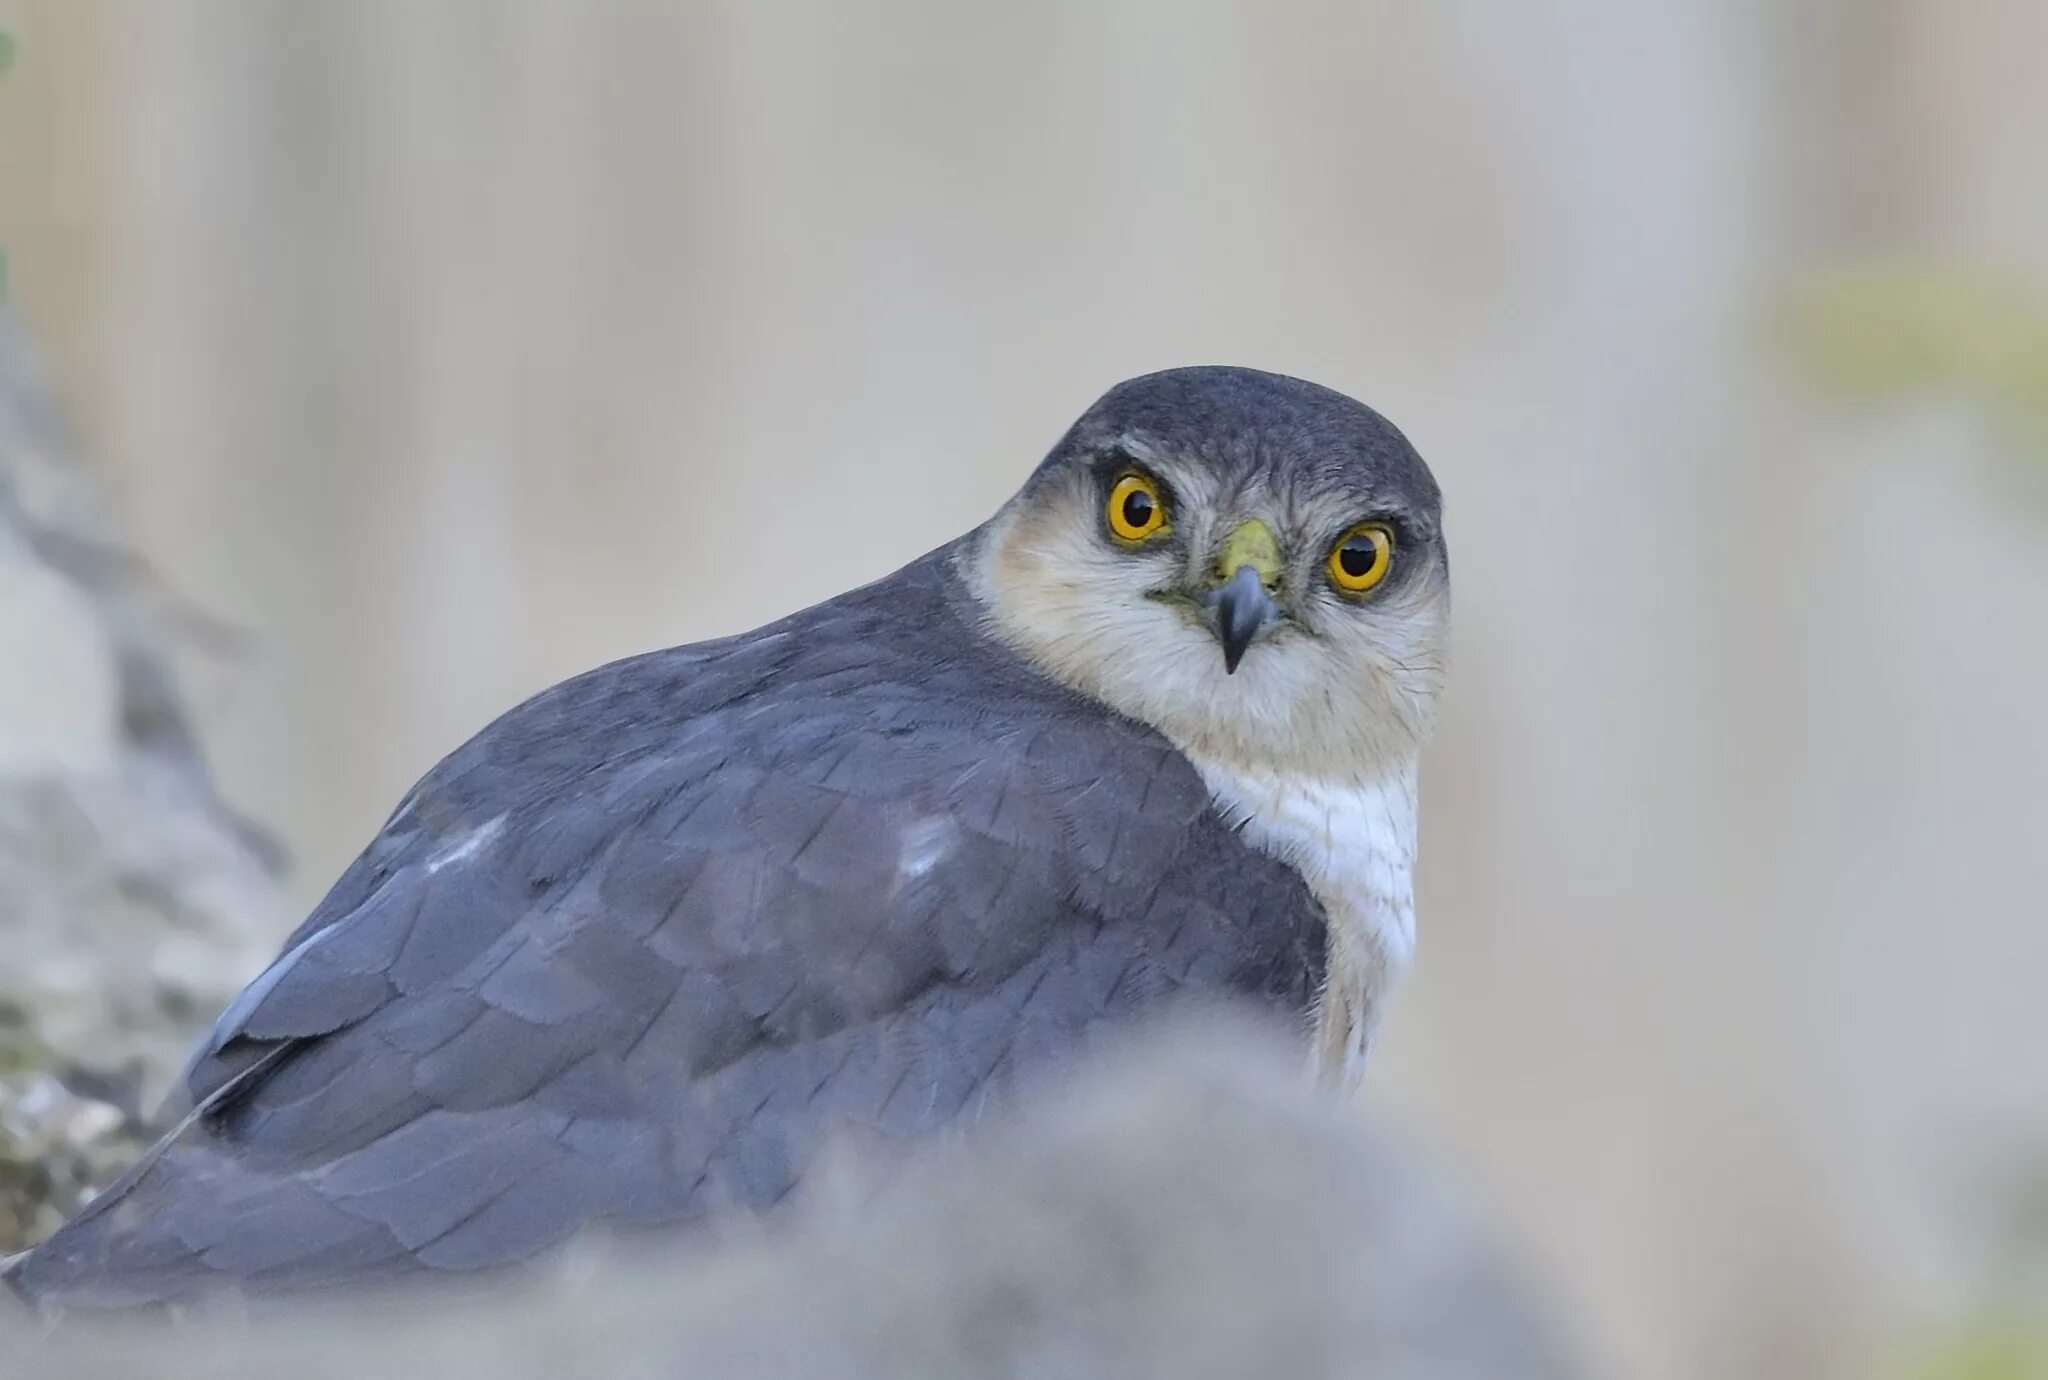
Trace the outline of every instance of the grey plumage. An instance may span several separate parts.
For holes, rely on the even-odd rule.
[[[687,1219],[722,1203],[766,1207],[793,1185],[805,1145],[834,1120],[896,1136],[920,1135],[1070,1050],[1093,1023],[1132,1014],[1179,987],[1238,989],[1302,1010],[1313,992],[1321,948],[1311,901],[1293,872],[1242,847],[1214,817],[1192,769],[1157,736],[1064,693],[978,634],[942,551],[884,581],[745,638],[640,657],[568,682],[514,711],[435,769],[285,947],[288,956],[230,1011],[190,1074],[191,1096],[203,1099],[281,1041],[298,1051],[119,1200],[102,1203],[23,1264],[17,1286],[77,1303],[176,1297],[219,1276],[259,1287],[300,1285],[418,1265],[460,1268],[516,1260],[597,1213],[637,1223]],[[905,848],[945,849],[945,865],[905,881]]]
[[[178,1299],[223,1284],[269,1291],[501,1265],[527,1258],[589,1221],[673,1225],[726,1206],[766,1209],[790,1193],[821,1136],[840,1128],[905,1139],[930,1135],[1071,1066],[1095,1033],[1188,993],[1240,996],[1300,1019],[1323,978],[1323,909],[1292,867],[1247,845],[1215,812],[1200,774],[1160,733],[1058,683],[993,637],[961,567],[966,538],[877,582],[748,635],[629,659],[556,686],[498,720],[428,774],[194,1056],[185,1092],[203,1111],[183,1136],[20,1264],[9,1281],[32,1300],[78,1307]],[[1047,464],[1094,463],[1091,437],[1168,424],[1222,439],[1237,464],[1273,464],[1299,453],[1383,475],[1413,453],[1376,415],[1322,389],[1245,371],[1187,371],[1113,393]],[[1436,493],[1418,459],[1391,489],[1431,524]]]
[[[1306,380],[1241,368],[1201,367],[1169,370],[1132,379],[1113,387],[1078,420],[1032,476],[1031,484],[1043,483],[1077,460],[1116,456],[1133,436],[1165,452],[1195,456],[1239,485],[1287,479],[1305,491],[1370,493],[1375,509],[1419,528],[1415,535],[1440,556],[1438,523],[1441,495],[1432,472],[1404,435],[1387,419],[1357,401]]]

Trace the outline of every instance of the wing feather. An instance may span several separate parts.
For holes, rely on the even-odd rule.
[[[1295,874],[1246,848],[1213,815],[1197,775],[1156,735],[1058,689],[982,638],[936,559],[757,635],[623,662],[548,692],[486,730],[425,779],[266,972],[222,1016],[187,1079],[193,1112],[128,1178],[17,1268],[16,1287],[47,1300],[174,1298],[224,1282],[284,1289],[417,1269],[464,1270],[522,1259],[593,1218],[673,1222],[726,1206],[766,1207],[791,1191],[819,1135],[850,1124],[891,1138],[925,1134],[1074,1059],[1094,1033],[1188,988],[1237,991],[1305,1009],[1320,974],[1320,917]]]

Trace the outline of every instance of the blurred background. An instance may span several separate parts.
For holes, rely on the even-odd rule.
[[[622,654],[742,629],[887,571],[985,518],[1087,402],[1116,379],[1177,363],[1237,362],[1305,376],[1366,399],[1409,432],[1446,488],[1459,609],[1453,686],[1426,779],[1420,957],[1366,1091],[1473,1189],[1604,1373],[1669,1378],[2025,1373],[2020,1336],[2048,1297],[2048,533],[2048,5],[1911,0],[1355,3],[1153,0],[576,3],[560,0],[0,0],[0,227],[8,291],[123,535],[185,609],[179,665],[224,798],[283,838],[293,859],[273,935],[324,889],[415,777],[495,713],[554,680]],[[17,692],[73,704],[76,684],[16,666]]]

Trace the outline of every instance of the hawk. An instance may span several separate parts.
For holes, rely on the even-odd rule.
[[[177,1301],[223,1287],[268,1293],[485,1269],[527,1260],[587,1224],[676,1227],[722,1209],[767,1210],[793,1190],[826,1135],[926,1138],[1071,1069],[1096,1039],[1183,997],[1245,999],[1297,1021],[1316,1062],[1339,1085],[1358,1078],[1385,995],[1412,955],[1417,766],[1443,678],[1449,575],[1436,482],[1401,432],[1368,407],[1312,383],[1247,369],[1204,366],[1118,384],[1086,412],[992,520],[891,575],[748,634],[636,656],[567,681],[514,708],[434,768],[213,1029],[186,1070],[181,1121],[137,1166],[7,1275],[12,1288],[45,1307],[105,1307]]]

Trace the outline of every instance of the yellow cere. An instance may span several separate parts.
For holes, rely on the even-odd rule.
[[[1133,472],[1121,476],[1112,487],[1106,510],[1107,521],[1113,535],[1124,542],[1141,542],[1157,537],[1169,530],[1165,501],[1156,484],[1146,476]]]
[[[1218,560],[1218,575],[1226,580],[1248,564],[1257,571],[1263,584],[1270,589],[1278,587],[1281,576],[1283,560],[1278,540],[1264,522],[1254,519],[1244,523],[1232,532],[1226,540]]]
[[[1382,523],[1363,523],[1349,530],[1332,547],[1327,562],[1329,578],[1337,589],[1348,594],[1364,594],[1383,580],[1391,567],[1394,539],[1391,529]]]

